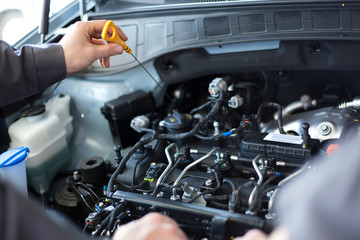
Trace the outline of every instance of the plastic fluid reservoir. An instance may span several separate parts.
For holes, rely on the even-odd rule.
[[[11,124],[8,130],[11,139],[10,148],[15,148],[21,146],[25,146],[30,149],[30,153],[26,161],[26,167],[28,184],[34,188],[36,192],[43,194],[48,190],[50,185],[56,174],[66,166],[70,160],[70,156],[68,148],[68,144],[73,130],[72,123],[72,117],[70,114],[70,96],[66,95],[60,95],[53,98],[43,105],[39,105],[25,109],[22,113],[22,118]]]
[[[13,186],[17,191],[21,193],[25,196],[27,196],[27,186],[26,169],[25,162],[29,152],[29,149],[26,147],[20,147],[18,148],[12,149],[5,152],[0,155],[0,180],[9,184]]]

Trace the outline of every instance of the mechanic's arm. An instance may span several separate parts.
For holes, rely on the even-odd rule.
[[[82,70],[92,64],[95,60],[99,60],[100,66],[109,67],[109,57],[114,55],[121,54],[123,50],[122,46],[113,43],[105,45],[101,39],[101,31],[107,20],[97,20],[99,21],[81,22],[76,23],[58,44],[46,44],[38,46],[32,45],[25,45],[19,50],[14,49],[7,43],[0,41],[0,73],[1,77],[0,84],[0,107],[1,107],[24,98],[38,93],[55,83],[76,72]],[[127,37],[120,29],[116,29],[122,39],[126,41]]]
[[[11,186],[11,184],[0,181],[0,239],[23,240],[29,239],[44,240],[52,239],[53,240],[90,240],[91,238],[82,234],[81,232],[68,222],[63,220],[59,222],[53,221],[56,219],[51,219],[44,214],[37,205],[31,201],[24,198],[24,196],[15,191]]]

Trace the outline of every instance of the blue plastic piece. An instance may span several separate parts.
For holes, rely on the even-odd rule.
[[[232,135],[234,133],[231,131],[230,131],[223,133],[223,135],[224,137]]]
[[[281,177],[281,173],[279,172],[278,172],[275,174],[279,177]]]
[[[28,147],[21,147],[13,149],[7,151],[0,155],[0,168],[5,167],[7,167],[15,165],[25,160],[29,152],[30,152]]]

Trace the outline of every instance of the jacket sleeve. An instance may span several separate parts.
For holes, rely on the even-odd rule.
[[[360,181],[360,139],[357,137],[345,144],[341,144],[340,149],[331,158],[318,159],[314,161],[312,169],[298,176],[286,185],[279,196],[277,207],[278,216],[281,225],[285,225],[288,229],[292,240],[317,240],[360,239],[360,232],[359,228],[360,216],[360,189],[359,185]]]
[[[0,239],[7,240],[24,240],[29,239],[46,240],[50,239],[55,240],[82,240],[91,239],[88,235],[82,234],[80,230],[74,227],[70,222],[60,218],[50,218],[41,210],[39,206],[35,204],[31,201],[26,199],[16,191],[14,191],[8,183],[0,181]]]
[[[0,58],[0,107],[1,107],[37,93],[43,90],[66,77],[66,68],[63,50],[60,44],[47,44],[38,46],[30,45],[25,45],[19,51],[2,41],[0,41],[0,49],[1,53]]]

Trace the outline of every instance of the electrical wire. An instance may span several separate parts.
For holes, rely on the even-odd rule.
[[[88,192],[90,196],[94,202],[95,204],[98,200],[99,202],[99,198],[98,196],[92,189],[85,184],[81,182],[77,182],[73,184],[76,186],[82,187],[84,190],[88,191]]]
[[[256,210],[256,209],[261,201],[262,198],[265,193],[270,190],[270,189],[267,189],[268,185],[276,179],[278,179],[279,176],[275,174],[276,175],[274,175],[267,179],[264,183],[259,189],[254,198],[254,200],[250,206],[249,205],[248,211],[251,212],[255,212]],[[273,186],[270,188],[273,189],[274,189],[278,186]]]
[[[102,235],[111,230],[116,219],[116,216],[125,209],[127,203],[121,202],[119,204],[114,207],[114,209],[113,209],[107,213],[105,218],[104,219],[100,224],[100,226],[91,234],[95,236],[99,235]]]
[[[195,201],[202,196],[204,196],[204,195],[216,192],[220,187],[221,185],[220,177],[217,171],[213,170],[214,175],[215,179],[215,180],[217,184],[215,187],[215,188],[204,191],[192,199],[191,199],[189,203],[191,203]]]
[[[223,183],[227,183],[231,186],[232,190],[232,194],[233,192],[234,194],[237,189],[236,185],[230,180],[228,179],[223,179]]]
[[[92,204],[89,204],[82,193],[74,186],[72,186],[70,185],[71,188],[77,197],[80,198],[80,199],[86,206],[87,207],[92,211],[95,212],[96,210],[95,208],[90,205]],[[95,204],[96,202],[93,203],[95,207]]]
[[[273,107],[277,109],[278,113],[278,119],[277,119],[279,131],[282,134],[286,134],[286,133],[283,128],[282,108],[282,106],[280,104],[271,102],[265,102],[260,105],[257,112],[257,116],[261,119],[261,115],[263,108],[268,107]]]
[[[237,189],[236,185],[230,180],[229,179],[225,179],[224,178],[223,183],[229,183],[232,189],[232,194],[231,192],[230,197],[228,203],[228,210],[231,212],[235,212],[238,204],[239,198],[238,193],[240,192]]]
[[[215,100],[210,100],[212,101],[209,101],[191,110],[190,113],[192,115],[197,112],[205,108],[215,102]]]
[[[110,196],[113,188],[113,185],[117,176],[121,173],[122,173],[125,167],[126,163],[130,158],[137,150],[153,140],[153,136],[147,137],[144,136],[141,140],[136,143],[122,159],[118,165],[116,169],[110,178],[107,188],[107,195]]]

